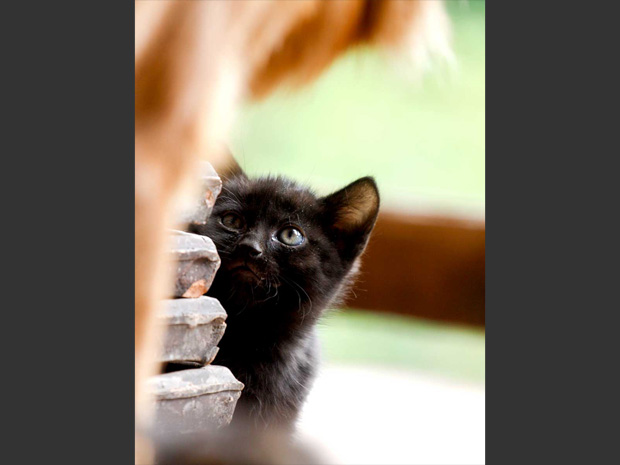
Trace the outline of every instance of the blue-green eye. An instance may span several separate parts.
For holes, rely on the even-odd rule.
[[[287,245],[292,246],[297,246],[301,245],[304,241],[304,237],[301,231],[294,227],[289,226],[282,229],[277,235],[277,239],[281,242]]]

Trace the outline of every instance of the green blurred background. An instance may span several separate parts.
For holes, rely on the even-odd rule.
[[[484,218],[485,185],[485,5],[483,1],[447,1],[453,29],[454,68],[440,63],[415,81],[379,54],[366,51],[351,53],[336,62],[328,72],[313,85],[300,92],[281,92],[262,102],[246,106],[235,124],[231,149],[244,170],[251,175],[274,173],[286,175],[311,186],[322,194],[337,189],[362,176],[371,175],[376,178],[382,195],[383,208],[462,217]],[[348,310],[336,311],[324,319],[320,327],[326,360],[334,362],[388,365],[476,383],[484,383],[484,331],[423,321],[418,319]]]

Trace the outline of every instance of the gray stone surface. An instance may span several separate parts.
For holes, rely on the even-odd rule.
[[[221,262],[215,246],[209,237],[173,230],[172,234],[173,244],[172,249],[176,262],[176,278],[174,292],[175,297],[197,298],[207,292],[213,280]]]
[[[165,311],[162,317],[166,326],[166,334],[161,362],[196,362],[204,365],[212,362],[218,351],[217,345],[225,332],[227,315],[218,300],[210,297],[203,296],[195,299],[170,299],[165,302]]]
[[[178,299],[170,299],[165,302],[165,311],[161,318],[166,330],[162,362],[176,365],[175,369],[188,368],[152,377],[149,381],[149,388],[156,398],[155,429],[158,433],[168,434],[191,433],[223,426],[230,423],[238,399],[244,386],[232,374],[228,368],[210,365],[218,351],[217,345],[225,332],[227,315],[218,300],[202,295],[207,292],[220,265],[220,259],[212,240],[206,237],[179,231],[172,231],[172,253],[176,261],[176,277],[174,295]],[[205,224],[221,189],[221,181],[209,163],[204,163],[201,174],[202,192],[197,204],[182,217],[186,223]]]
[[[201,162],[199,177],[201,183],[199,196],[195,204],[189,208],[187,212],[182,215],[185,222],[197,224],[205,224],[211,212],[216,199],[221,191],[222,185],[221,180],[211,165],[207,162]]]
[[[172,431],[176,433],[190,433],[226,425],[231,421],[235,406],[244,386],[241,382],[236,380],[228,368],[210,365],[202,368],[181,371],[152,377],[149,381],[149,388],[156,398],[155,427],[156,431],[161,432]]]

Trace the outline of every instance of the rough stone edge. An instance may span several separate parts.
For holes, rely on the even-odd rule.
[[[203,325],[210,324],[219,319],[223,320],[219,323],[224,325],[227,318],[227,314],[218,299],[206,296],[201,296],[193,299],[166,299],[164,302],[165,310],[160,317],[168,325],[186,325],[192,327]],[[209,312],[205,311],[201,312],[201,306],[204,310],[205,306],[209,306]],[[181,307],[182,309],[175,313],[174,307]]]
[[[190,398],[227,391],[242,391],[244,384],[237,380],[229,369],[223,366],[213,365],[209,365],[204,367],[163,374],[152,377],[148,380],[148,386],[149,390],[155,397],[157,401]]]
[[[170,232],[173,237],[172,242],[171,252],[176,256],[178,260],[190,260],[198,258],[208,258],[215,263],[220,261],[216,246],[210,238],[206,236],[190,233],[184,231],[172,229]],[[197,244],[190,249],[184,249],[178,246],[175,236],[178,237],[183,236],[191,238]]]

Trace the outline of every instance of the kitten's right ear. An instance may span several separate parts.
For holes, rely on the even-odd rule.
[[[350,184],[344,188],[324,198],[323,203],[325,207],[326,218],[330,229],[335,233],[336,242],[342,256],[346,260],[353,260],[363,252],[378,215],[380,199],[378,189],[373,177],[364,177]]]

